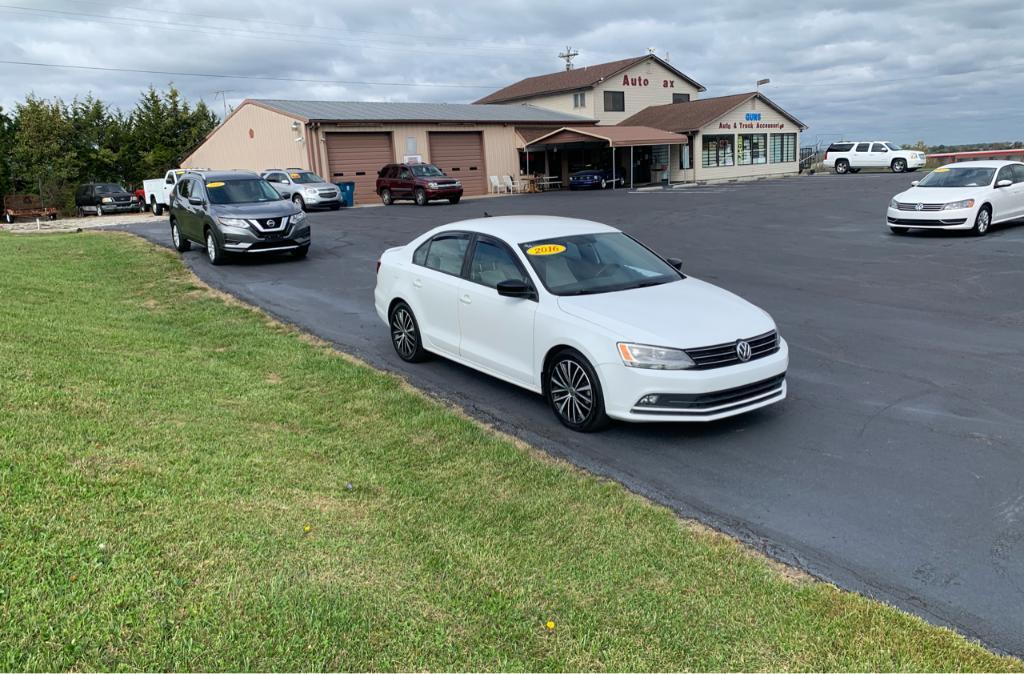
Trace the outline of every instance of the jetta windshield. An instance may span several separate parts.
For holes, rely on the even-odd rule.
[[[626,290],[662,284],[681,280],[683,276],[651,251],[624,234],[617,232],[555,237],[519,244],[531,265],[548,291],[556,295],[581,295]]]
[[[918,187],[975,187],[987,185],[991,183],[995,172],[995,168],[963,167],[959,168],[953,167],[942,167],[934,170],[926,176],[918,183]]]
[[[244,179],[242,180],[212,181],[205,183],[211,204],[234,204],[278,201],[282,197],[263,179]]]

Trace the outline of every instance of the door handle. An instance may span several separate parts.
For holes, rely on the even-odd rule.
[[[413,281],[413,285],[418,288],[421,288],[423,284],[421,280],[420,279],[416,279]]]
[[[472,302],[470,295],[466,294],[464,294],[464,295],[460,297],[460,301],[465,304],[471,304]]]

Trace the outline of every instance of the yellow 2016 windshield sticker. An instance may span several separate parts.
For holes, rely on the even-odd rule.
[[[301,177],[299,173],[290,173],[290,177],[294,179],[298,179]]]
[[[948,168],[937,168],[933,171],[939,173],[949,172],[951,170]]]
[[[526,251],[528,255],[535,256],[540,256],[560,254],[566,250],[565,246],[558,244],[543,244],[541,245],[533,246]]]
[[[207,189],[208,188],[214,188],[221,187],[226,183],[222,182],[211,182],[206,184]]]

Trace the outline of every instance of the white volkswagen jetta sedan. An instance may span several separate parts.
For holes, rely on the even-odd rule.
[[[893,233],[904,234],[912,228],[968,230],[979,236],[986,234],[992,225],[1024,217],[1024,164],[1010,161],[971,161],[957,163],[935,169],[921,180],[912,183],[912,188],[893,197],[887,211],[887,223]]]
[[[506,216],[463,221],[435,228],[405,246],[386,250],[378,262],[375,304],[379,317],[389,325],[395,351],[404,361],[419,362],[431,352],[544,395],[562,424],[579,431],[597,430],[611,418],[630,421],[708,421],[744,413],[785,399],[788,348],[769,314],[731,293],[681,273],[679,260],[664,259],[619,230],[592,221],[544,216]]]

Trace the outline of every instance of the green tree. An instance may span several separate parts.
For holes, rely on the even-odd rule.
[[[143,93],[128,121],[130,128],[129,151],[136,160],[131,180],[137,181],[162,175],[168,169],[177,167],[186,152],[209,134],[218,123],[216,115],[201,100],[193,109],[174,86],[170,85],[166,92],[158,92],[152,87]]]
[[[79,177],[80,161],[77,154],[73,128],[67,106],[59,99],[48,101],[29,94],[24,102],[17,105],[15,109],[17,120],[14,136],[11,157],[18,188],[39,193],[45,204],[70,208],[73,204],[73,191]]]
[[[11,193],[15,190],[12,178],[13,168],[11,162],[14,142],[15,128],[15,120],[6,113],[0,105],[0,197]]]

